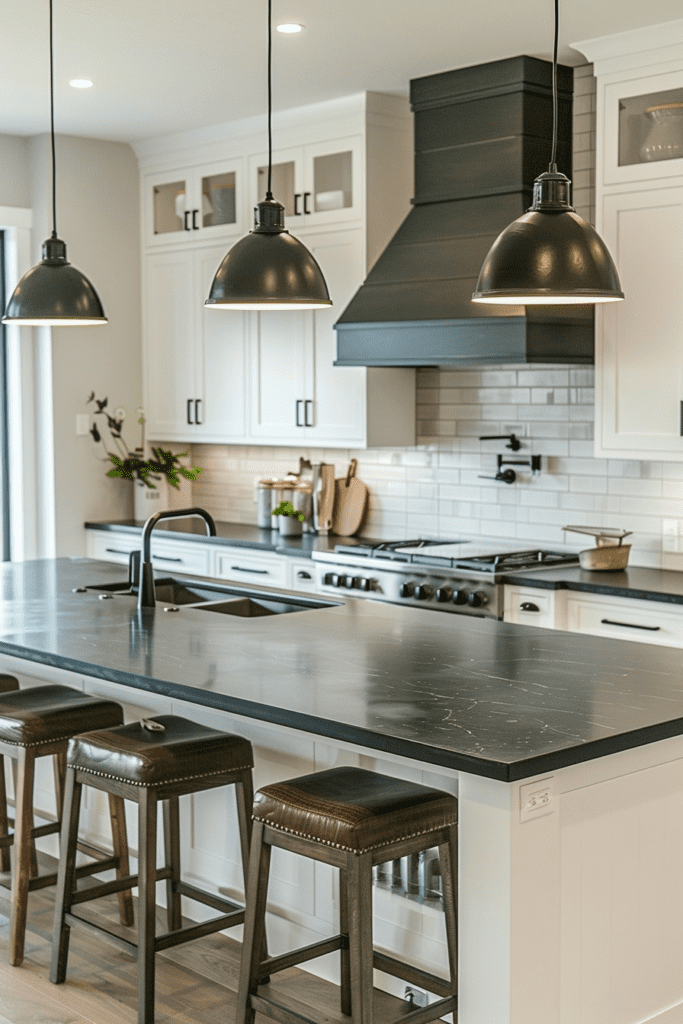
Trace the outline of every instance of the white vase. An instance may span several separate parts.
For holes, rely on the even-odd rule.
[[[150,488],[137,479],[134,483],[134,517],[136,521],[146,522],[154,513],[168,509],[167,483],[166,478],[161,476],[150,476],[150,480],[155,484],[154,488]]]

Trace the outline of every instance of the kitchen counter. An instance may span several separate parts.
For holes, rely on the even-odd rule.
[[[154,527],[154,535],[172,534],[174,538],[188,541],[265,550],[284,555],[309,557],[313,551],[333,551],[336,544],[344,543],[351,546],[361,543],[360,537],[342,537],[335,534],[326,535],[304,534],[298,537],[281,536],[277,530],[268,530],[252,525],[216,521],[217,536],[208,537],[203,521],[197,517],[177,520],[163,520]],[[84,523],[86,529],[141,534],[144,521],[122,520]]]
[[[505,583],[541,589],[559,590],[563,589],[675,604],[683,604],[683,572],[652,568],[631,567],[619,572],[593,571],[582,570],[578,566],[515,574],[505,578]]]
[[[466,617],[443,615],[370,601],[342,600],[330,607],[271,617],[246,619],[186,608],[171,616],[160,607],[137,614],[134,598],[121,596],[102,602],[94,592],[74,593],[72,588],[123,580],[122,567],[83,558],[4,564],[0,572],[0,652],[315,734],[506,782],[510,782],[674,736],[683,735],[683,651],[641,645]]]

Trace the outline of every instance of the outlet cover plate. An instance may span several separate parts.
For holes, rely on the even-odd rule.
[[[520,822],[526,822],[553,813],[555,809],[554,778],[550,777],[520,786]]]

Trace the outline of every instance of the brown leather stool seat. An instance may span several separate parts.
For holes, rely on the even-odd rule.
[[[154,1024],[154,977],[156,952],[244,922],[244,908],[182,881],[180,865],[179,796],[228,785],[235,787],[245,884],[251,834],[249,817],[253,801],[252,767],[253,755],[251,744],[243,737],[209,728],[176,716],[161,715],[132,724],[85,733],[69,741],[64,817],[50,980],[58,985],[66,980],[70,928],[76,926],[95,927],[74,912],[75,905],[130,886],[139,888],[137,942],[129,941],[102,928],[96,928],[135,956],[138,964],[138,1017],[140,1024]],[[83,784],[138,803],[139,847],[139,875],[80,891],[76,889],[74,867]],[[220,916],[198,925],[182,927],[181,895],[221,911]],[[155,935],[155,881],[166,880],[168,933]],[[158,802],[163,804],[166,865],[158,870],[156,862]]]
[[[253,1024],[256,1011],[279,1021],[309,1020],[271,998],[258,995],[259,984],[276,972],[337,949],[341,951],[341,1009],[357,1024],[371,1024],[373,968],[404,979],[442,997],[431,1005],[401,1016],[402,1024],[414,1017],[421,1024],[457,1010],[457,799],[447,792],[352,767],[339,767],[264,787],[257,792],[253,810],[254,828],[249,872],[247,910],[235,1024]],[[441,866],[450,976],[448,981],[372,950],[372,866],[432,847],[438,845]],[[278,847],[336,866],[340,871],[340,935],[280,956],[262,958],[267,890],[271,847]]]
[[[116,702],[61,685],[50,685],[21,689],[14,677],[2,675],[0,679],[0,762],[3,755],[11,758],[15,772],[15,799],[16,809],[13,835],[9,833],[8,822],[0,823],[0,853],[6,858],[11,845],[15,850],[15,862],[10,886],[11,890],[10,963],[16,966],[23,961],[29,891],[56,883],[57,874],[39,875],[35,847],[35,838],[61,831],[67,743],[75,733],[87,729],[115,726],[123,721],[123,711]],[[113,856],[81,842],[78,849],[95,858],[95,862],[78,867],[78,877],[115,868],[119,877],[128,874],[128,854],[122,801],[114,796],[110,802],[113,846]],[[35,828],[33,803],[35,762],[40,756],[54,757],[57,820]],[[120,895],[121,920],[125,925],[132,922],[132,898],[129,891]],[[4,773],[1,781],[4,790]]]

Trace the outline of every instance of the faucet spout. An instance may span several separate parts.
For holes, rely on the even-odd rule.
[[[193,508],[161,511],[151,516],[145,523],[142,533],[142,556],[140,564],[138,599],[138,608],[152,608],[156,606],[153,571],[151,556],[151,539],[154,528],[160,520],[183,518],[196,516],[204,520],[208,536],[216,536],[216,527],[212,516],[202,508],[194,507]]]

